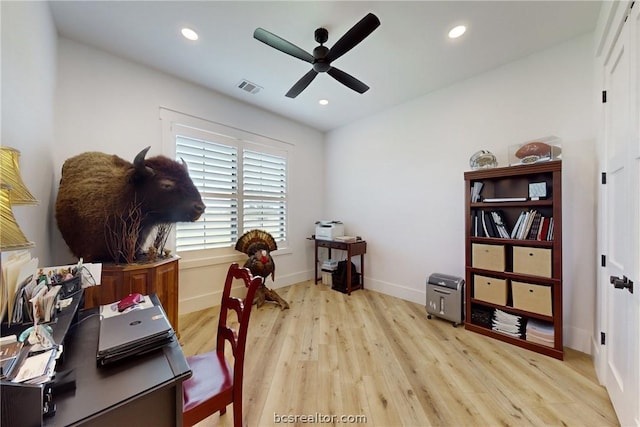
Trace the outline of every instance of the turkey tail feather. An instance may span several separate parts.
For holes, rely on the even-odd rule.
[[[235,248],[237,250],[244,253],[249,254],[252,248],[251,246],[256,243],[261,243],[265,244],[269,251],[277,250],[277,245],[275,240],[272,235],[267,232],[263,230],[258,229],[254,229],[249,231],[245,233],[240,237],[236,243]]]

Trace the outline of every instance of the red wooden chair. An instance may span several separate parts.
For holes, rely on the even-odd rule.
[[[253,299],[256,290],[263,282],[263,278],[258,276],[254,277],[247,268],[240,268],[237,263],[233,263],[228,270],[222,297],[216,343],[216,349],[207,353],[186,358],[192,371],[192,376],[183,383],[183,426],[191,426],[198,422],[219,411],[221,416],[225,414],[227,405],[233,403],[234,427],[242,427],[243,370],[246,340],[249,321]],[[242,279],[247,289],[247,294],[244,300],[229,296],[234,279]],[[232,309],[236,311],[239,325],[237,331],[229,327],[227,323],[227,313]],[[225,357],[225,341],[230,342],[233,354],[233,368]]]

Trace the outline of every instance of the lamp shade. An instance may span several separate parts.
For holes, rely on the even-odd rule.
[[[0,183],[9,187],[10,191],[10,201],[11,205],[20,205],[37,204],[37,200],[29,191],[23,182],[20,172],[19,165],[19,160],[20,152],[13,148],[4,146],[0,148]]]
[[[4,185],[0,187],[0,251],[14,250],[33,247],[34,243],[27,240],[17,223],[13,215],[10,202],[10,192]]]

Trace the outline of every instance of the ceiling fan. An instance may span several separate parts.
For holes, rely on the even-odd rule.
[[[314,79],[318,73],[325,72],[344,85],[359,93],[365,93],[370,87],[352,76],[332,66],[331,63],[352,49],[374,31],[380,24],[379,20],[374,14],[369,13],[344,34],[330,49],[323,45],[328,39],[328,31],[324,28],[317,28],[314,34],[316,42],[321,43],[313,51],[313,55],[284,39],[262,28],[257,28],[254,32],[254,38],[280,51],[312,64],[313,68],[294,84],[285,95],[290,98],[294,98],[302,92]]]

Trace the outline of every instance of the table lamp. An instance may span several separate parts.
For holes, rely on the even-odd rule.
[[[24,205],[37,204],[37,200],[29,191],[23,182],[19,168],[19,160],[20,152],[10,147],[0,147],[0,251],[13,250],[28,248],[35,246],[33,242],[28,241],[26,237],[15,220],[12,210],[12,205]]]

